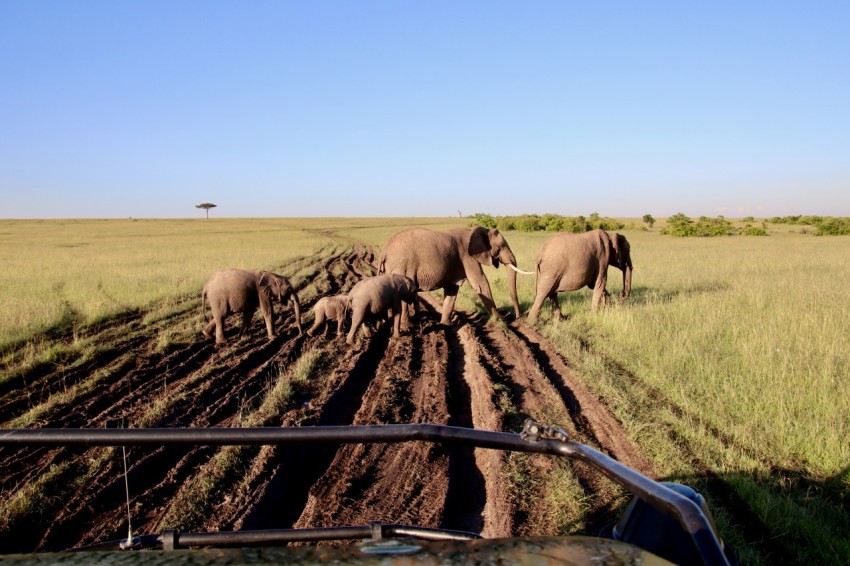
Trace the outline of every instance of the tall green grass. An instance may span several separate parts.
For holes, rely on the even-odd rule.
[[[199,219],[195,220],[68,220],[32,221],[0,220],[0,290],[0,308],[5,314],[0,320],[0,351],[53,328],[87,324],[139,309],[158,301],[190,294],[199,294],[205,280],[215,270],[225,267],[279,270],[298,257],[314,253],[330,243],[329,239],[309,230],[311,223],[305,220],[243,219],[238,220]]]
[[[610,405],[636,441],[654,459],[659,475],[673,479],[690,478],[708,473],[722,479],[757,515],[771,535],[783,540],[798,561],[846,561],[850,555],[850,545],[845,538],[850,522],[840,503],[850,495],[850,299],[847,289],[850,271],[847,253],[850,237],[818,238],[784,231],[765,238],[736,237],[683,239],[661,236],[656,232],[628,231],[634,265],[632,298],[591,314],[589,289],[560,295],[564,320],[553,321],[545,308],[539,328],[552,339],[584,380]],[[508,233],[507,238],[525,268],[547,235]],[[533,277],[519,282],[520,299],[526,309],[533,300]],[[497,304],[508,305],[503,273],[495,272],[490,281],[502,295]],[[620,270],[610,268],[608,289],[615,295],[622,287]],[[759,563],[758,553],[748,557]]]

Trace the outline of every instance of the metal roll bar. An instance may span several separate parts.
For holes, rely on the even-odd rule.
[[[459,427],[429,424],[404,424],[275,428],[271,427],[241,428],[150,428],[128,429],[0,429],[0,446],[28,445],[53,446],[75,445],[100,446],[229,445],[272,445],[318,443],[343,444],[368,444],[419,441],[561,456],[588,464],[665,514],[677,520],[693,542],[706,564],[728,565],[722,545],[708,518],[694,501],[622,464],[599,451],[586,445],[569,440],[566,434],[558,428],[539,424],[529,419],[521,434],[479,430]]]

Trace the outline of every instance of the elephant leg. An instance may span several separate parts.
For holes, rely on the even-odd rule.
[[[337,319],[337,335],[341,335],[343,331],[343,326],[345,317],[341,314]]]
[[[562,314],[559,304],[557,293],[557,291],[553,291],[553,292],[549,294],[548,298],[550,299],[551,305],[553,311],[553,315],[556,320],[561,320]]]
[[[325,317],[323,312],[318,312],[320,313],[316,313],[314,323],[311,327],[307,332],[308,337],[309,335],[311,338],[322,325],[324,323]]]
[[[528,313],[528,319],[529,323],[534,323],[546,299],[550,297],[550,295],[557,292],[553,281],[547,281],[539,281],[537,287],[534,302]]]
[[[492,292],[488,281],[482,271],[480,279],[477,280],[471,276],[469,279],[470,284],[479,297],[487,312],[491,313],[492,316],[500,320],[504,319],[498,311],[495,303],[492,297]]]
[[[226,317],[223,315],[214,315],[212,323],[215,327],[215,342],[217,346],[226,344],[226,339],[224,333],[224,325]]]
[[[363,324],[365,312],[362,312],[359,310],[352,312],[352,323],[351,328],[347,336],[346,342],[350,345],[352,345],[354,341],[354,337],[359,327]]]
[[[405,303],[400,308],[400,328],[406,332],[410,327],[410,316],[412,316],[411,310],[411,306]]]
[[[394,303],[392,311],[393,329],[393,337],[398,337],[401,335],[400,330],[401,317],[402,301],[397,298]]]
[[[601,276],[597,280],[597,281],[593,291],[592,307],[592,311],[596,311],[601,303],[604,307],[607,290],[606,292],[607,277]]]
[[[268,338],[269,340],[273,339],[275,335],[274,330],[274,319],[273,321],[274,313],[271,309],[267,312],[263,312],[263,314],[265,321]]]
[[[246,311],[242,313],[242,318],[241,329],[239,333],[240,340],[247,331],[251,321],[253,317],[253,312],[248,312]]]
[[[214,339],[215,335],[216,322],[214,318],[213,320],[209,321],[206,325],[202,331],[203,336],[209,339]]]
[[[459,286],[455,285],[450,285],[445,287],[444,288],[444,298],[442,314],[440,324],[444,326],[451,326],[451,317],[457,297]]]
[[[409,303],[402,301],[401,310],[401,330],[406,331],[410,329],[410,317],[416,317],[421,326],[421,321],[419,315],[416,302],[415,300]]]
[[[539,273],[537,282],[534,302],[528,313],[528,322],[533,323],[536,321],[537,317],[547,298],[557,294],[558,282],[555,276]]]
[[[548,295],[542,295],[539,291],[535,296],[535,300],[529,311],[527,316],[529,323],[534,323],[543,304]]]

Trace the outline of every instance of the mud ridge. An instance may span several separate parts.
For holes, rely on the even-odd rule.
[[[602,449],[614,458],[646,475],[652,475],[652,468],[649,462],[627,437],[619,422],[605,405],[577,379],[573,375],[552,344],[535,330],[524,324],[520,324],[515,328],[516,334],[531,349],[546,375],[561,394],[570,411],[574,421],[582,424]]]
[[[290,309],[276,309],[277,336],[269,341],[258,317],[240,340],[231,321],[228,327],[229,344],[217,349],[209,339],[169,345],[161,352],[158,336],[171,325],[198,327],[198,310],[192,296],[165,318],[142,325],[140,312],[98,327],[97,340],[105,353],[73,369],[78,384],[98,375],[75,400],[44,411],[37,427],[99,426],[121,419],[128,426],[237,426],[262,404],[272,384],[310,350],[321,352],[320,368],[302,397],[293,398],[271,425],[300,426],[423,422],[518,432],[526,415],[545,422],[560,422],[619,458],[624,452],[617,443],[624,435],[615,420],[605,436],[596,429],[603,409],[580,396],[563,360],[531,328],[504,328],[479,312],[457,312],[453,327],[439,325],[441,305],[428,293],[412,328],[395,339],[388,324],[350,348],[333,328],[327,335],[298,337]],[[196,529],[264,529],[349,523],[364,524],[373,519],[473,531],[491,537],[528,534],[522,520],[535,512],[538,500],[517,502],[508,475],[507,456],[500,451],[413,442],[387,445],[266,446],[240,450],[237,472],[221,479],[220,499],[206,503]],[[54,550],[127,536],[127,522],[121,449],[79,448],[1,449],[0,477],[12,498],[58,463],[88,473],[78,488],[48,484],[59,496],[44,508],[37,527],[22,537],[25,522],[0,534],[4,551],[15,551]],[[166,517],[180,516],[181,487],[204,481],[221,450],[213,447],[136,448],[127,449],[133,529],[137,533],[161,532]],[[299,294],[308,288],[312,300],[302,303],[302,315],[321,296],[346,292],[361,278],[373,274],[376,253],[372,247],[328,232],[326,249],[281,267],[279,273],[311,273],[291,278]],[[5,422],[25,409],[19,391],[0,391],[0,416]],[[27,374],[52,387],[62,378],[61,367],[44,365]],[[541,456],[539,468],[530,468],[542,483],[554,464]],[[611,514],[604,495],[592,508],[601,520]],[[46,395],[32,398],[37,406],[46,399]],[[593,486],[582,478],[582,486],[589,491]]]
[[[278,466],[262,497],[243,521],[243,528],[255,528],[258,524],[267,528],[291,528],[301,514],[307,500],[309,488],[324,474],[336,454],[337,448],[332,446],[290,446],[279,448],[276,460]],[[374,375],[375,371],[388,342],[386,328],[374,334],[366,349],[351,361],[351,368],[344,377],[335,379],[338,383],[336,391],[313,417],[303,422],[303,426],[339,426],[351,424],[365,392]]]

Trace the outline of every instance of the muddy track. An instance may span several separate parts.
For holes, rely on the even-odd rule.
[[[653,471],[608,409],[577,380],[549,341],[525,324],[503,325],[460,311],[452,328],[439,326],[439,304],[428,296],[417,323],[399,338],[391,338],[389,324],[349,348],[333,326],[319,336],[299,336],[287,309],[278,315],[278,336],[269,341],[257,320],[245,337],[219,349],[202,340],[177,345],[165,352],[157,351],[157,334],[174,322],[202,324],[194,296],[170,317],[143,328],[138,314],[114,320],[96,330],[100,354],[86,360],[65,359],[56,367],[42,365],[14,377],[18,386],[0,390],[0,420],[7,426],[16,419],[34,415],[32,427],[158,426],[237,426],[259,415],[274,382],[309,352],[320,353],[318,372],[281,413],[261,417],[264,426],[430,423],[518,432],[527,416],[560,426],[573,436],[650,475]],[[134,533],[157,532],[172,526],[187,530],[305,527],[364,523],[373,520],[473,531],[488,537],[554,533],[529,530],[545,523],[543,494],[520,498],[508,472],[513,465],[502,452],[416,443],[390,445],[252,447],[241,449],[229,473],[219,472],[226,449],[207,447],[134,448],[126,450]],[[97,448],[1,449],[0,474],[5,495],[25,497],[36,485],[49,494],[40,501],[40,510],[0,526],[0,551],[56,550],[127,536],[122,449]],[[360,243],[324,233],[338,242],[332,256],[321,253],[280,269],[280,273],[309,272],[316,275],[292,281],[300,291],[310,285],[320,296],[347,292],[360,278],[373,274],[375,251]],[[568,467],[589,502],[588,534],[609,520],[620,493],[591,471],[536,455],[522,468],[531,481],[545,483],[551,470]],[[187,489],[216,483],[196,517],[182,514]],[[302,301],[303,327],[310,328],[312,301]]]

